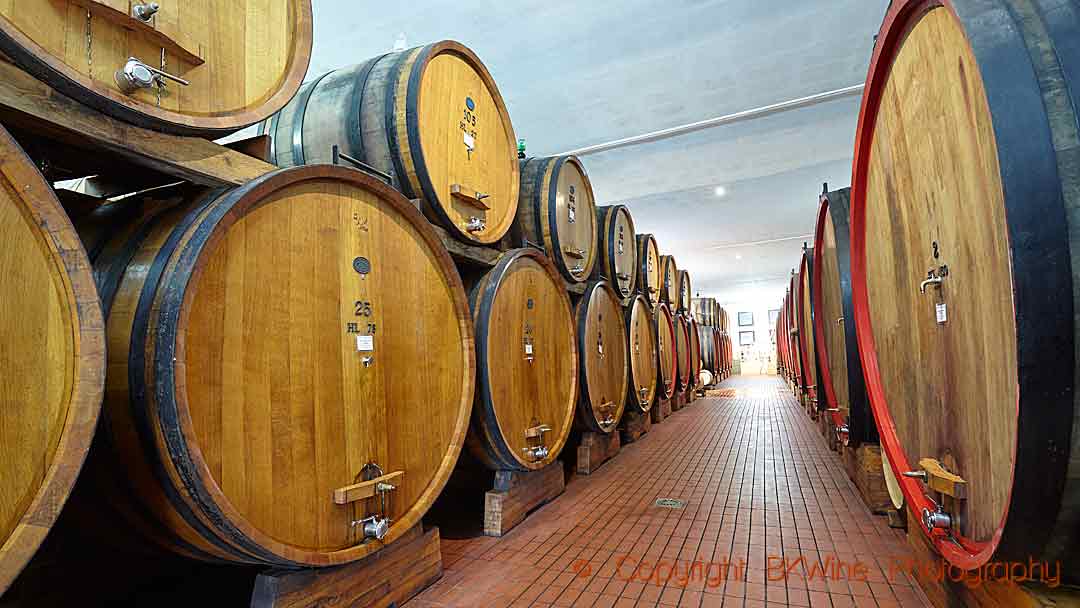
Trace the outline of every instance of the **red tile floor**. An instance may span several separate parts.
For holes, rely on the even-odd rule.
[[[865,507],[833,452],[780,379],[772,376],[733,377],[724,383],[719,397],[701,399],[661,423],[592,475],[571,478],[564,495],[538,510],[503,538],[442,539],[445,577],[408,603],[407,607],[598,606],[762,607],[766,606],[859,607],[929,606],[899,565],[907,557],[904,537]],[[674,498],[687,502],[681,510],[656,506],[658,498]]]

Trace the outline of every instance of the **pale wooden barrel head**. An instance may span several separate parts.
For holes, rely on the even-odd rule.
[[[673,313],[678,311],[679,300],[680,296],[679,289],[678,269],[674,257],[670,255],[662,255],[659,260],[661,269],[660,299],[671,307]]]
[[[15,0],[0,4],[0,49],[17,64],[63,93],[99,111],[143,127],[187,135],[220,136],[262,120],[285,105],[297,91],[308,68],[312,42],[311,0],[158,0],[159,10],[147,22],[133,15],[133,8],[141,4],[133,0]],[[166,79],[164,89],[155,85],[125,93],[115,75],[131,58],[188,81],[186,86]]]
[[[540,469],[554,461],[562,450],[571,429],[579,390],[579,359],[573,314],[563,281],[550,261],[537,249],[525,248],[505,252],[497,263],[474,287],[470,296],[476,328],[478,380],[473,434],[469,435],[473,451],[490,467],[525,470]]]
[[[616,428],[623,412],[628,388],[628,358],[627,337],[620,300],[607,281],[600,281],[590,285],[578,303],[576,317],[581,376],[580,381],[579,417],[590,430],[606,433]]]
[[[0,256],[0,297],[6,312],[0,316],[0,531],[0,595],[6,590],[45,538],[67,498],[88,450],[100,408],[104,379],[104,331],[100,305],[86,253],[61,205],[35,166],[9,134],[0,127],[0,230],[3,246]]]
[[[598,208],[597,212],[598,226],[598,259],[593,275],[605,278],[611,282],[622,299],[631,297],[637,284],[638,275],[637,266],[637,246],[632,217],[628,208],[620,204]]]
[[[659,251],[655,238],[650,234],[638,234],[636,239],[637,243],[637,269],[638,273],[637,286],[638,291],[646,297],[650,306],[654,306],[660,301],[661,293],[661,268]]]
[[[965,535],[983,542],[993,537],[1006,513],[1012,478],[1012,448],[1016,441],[1017,350],[1004,197],[991,115],[977,62],[958,19],[947,10],[938,7],[917,21],[894,59],[891,74],[884,88],[870,151],[865,214],[865,239],[875,245],[866,250],[866,282],[881,381],[901,446],[911,459],[930,457],[950,461],[948,466],[971,483],[961,530]],[[919,285],[931,268],[950,267],[946,285],[920,293]],[[947,325],[937,324],[935,305],[946,303]],[[932,418],[940,432],[927,432],[926,423]]]
[[[678,371],[676,344],[676,333],[675,320],[670,308],[666,303],[659,303],[654,310],[655,327],[657,340],[657,349],[659,361],[658,388],[659,393],[662,398],[669,398],[674,393]]]
[[[692,299],[692,287],[689,273],[685,270],[679,270],[677,275],[678,279],[678,310],[689,313]]]
[[[684,315],[680,313],[675,315],[676,343],[678,386],[684,389],[688,387],[691,379],[691,362],[690,341],[687,321]]]
[[[413,159],[413,172],[409,172],[409,181],[444,220],[456,236],[484,245],[498,241],[510,228],[517,210],[520,178],[515,134],[503,100],[490,73],[474,53],[459,43],[445,41],[424,47],[420,52],[425,56],[414,64],[411,80],[418,78],[419,85],[414,102],[412,96],[403,101],[409,109],[415,108],[415,115],[407,126],[408,150]],[[469,230],[470,218],[478,218],[486,224],[482,231]],[[399,135],[398,146],[406,145]]]
[[[653,316],[645,297],[639,294],[632,297],[625,306],[630,363],[630,383],[627,407],[637,406],[642,412],[648,412],[657,394],[658,380],[658,367],[657,339]]]

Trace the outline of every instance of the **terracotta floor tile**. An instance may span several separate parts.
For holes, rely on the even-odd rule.
[[[634,606],[673,606],[751,608],[786,605],[803,607],[928,606],[924,597],[902,574],[888,580],[889,566],[907,557],[906,538],[866,509],[834,452],[828,450],[817,427],[779,379],[770,377],[737,377],[725,381],[723,395],[700,400],[668,418],[636,442],[624,445],[618,456],[588,477],[571,477],[564,495],[535,511],[502,538],[483,537],[442,539],[444,578],[408,603],[409,608],[497,606]],[[799,566],[786,580],[769,580],[771,565],[800,557],[820,568],[830,558],[868,564],[867,584],[843,574],[832,579]],[[660,496],[686,500],[684,509],[664,509],[653,504]],[[686,570],[701,561],[701,576]],[[656,573],[658,561],[668,564]]]

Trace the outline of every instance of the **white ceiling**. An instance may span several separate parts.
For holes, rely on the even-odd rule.
[[[315,38],[310,77],[389,51],[402,34],[409,47],[447,38],[457,39],[476,51],[492,73],[508,106],[518,137],[527,141],[529,155],[554,154],[852,86],[864,80],[875,34],[890,0],[593,0],[589,2],[469,0],[429,0],[401,3],[358,3],[353,0],[314,0]],[[849,97],[752,120],[583,156],[600,204],[629,204],[639,232],[654,232],[662,250],[691,272],[695,292],[733,302],[748,291],[782,296],[787,277],[814,226],[817,198],[824,181],[835,187],[848,186],[859,97]]]

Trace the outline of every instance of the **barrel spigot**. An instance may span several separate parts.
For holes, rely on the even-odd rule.
[[[471,233],[474,232],[480,232],[486,229],[486,222],[484,219],[474,216],[470,216],[466,224],[466,230]]]
[[[137,3],[132,6],[132,15],[141,21],[148,23],[152,20],[153,16],[160,10],[160,5],[156,2],[150,2],[148,3]]]

